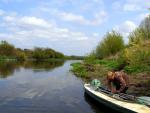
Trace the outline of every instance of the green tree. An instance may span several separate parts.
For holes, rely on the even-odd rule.
[[[98,45],[95,52],[96,57],[101,58],[108,57],[106,56],[114,55],[125,47],[124,40],[123,42],[123,37],[121,36],[122,35],[114,31],[111,32],[107,33],[104,37],[104,38]]]
[[[7,42],[8,41],[1,41],[0,44],[0,55],[3,56],[15,56],[15,51],[16,53],[15,48],[15,47]]]
[[[20,61],[23,61],[27,59],[27,57],[25,53],[22,49],[18,48],[16,50],[16,59]]]
[[[138,28],[133,31],[129,36],[129,43],[130,45],[135,44],[137,44],[141,42],[142,41],[150,39],[150,16],[149,16],[145,18],[141,23]]]
[[[38,59],[44,59],[57,58],[63,58],[64,56],[62,53],[54,51],[53,49],[47,48],[35,48],[33,52],[33,58]]]
[[[33,58],[38,59],[44,59],[45,57],[45,55],[43,49],[41,48],[36,47],[33,52]]]
[[[149,66],[150,64],[150,16],[149,16],[145,18],[141,23],[138,28],[135,29],[129,36],[129,47],[128,47],[125,49],[123,54],[125,61],[127,61],[129,65],[126,69],[126,70],[135,72],[136,71],[141,71],[141,72],[146,70],[150,70]]]

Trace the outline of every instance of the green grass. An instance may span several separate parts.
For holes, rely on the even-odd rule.
[[[96,64],[104,65],[106,67],[111,69],[115,69],[118,68],[119,64],[116,60],[96,60]]]
[[[87,71],[86,73],[86,69],[82,63],[75,63],[71,64],[72,67],[71,71],[73,72],[78,76],[82,77],[86,77]]]
[[[98,72],[97,71],[97,70],[102,72],[104,67],[106,72],[106,69],[109,70],[117,68],[119,64],[118,63],[116,60],[94,60],[91,65],[91,62],[81,63],[75,63],[71,64],[72,68],[71,71],[78,76],[83,77],[88,77],[90,72],[91,72],[91,68],[93,71],[92,72],[93,74]],[[97,65],[102,65],[99,67],[95,66]],[[99,69],[96,68],[101,68]],[[87,65],[88,63],[88,67]]]
[[[1,56],[0,54],[0,60],[12,60],[17,59],[13,56],[3,56],[5,55]]]
[[[71,71],[76,75],[80,77],[86,78],[87,76],[87,78],[93,76],[93,77],[105,75],[109,70],[116,69],[116,70],[119,69],[120,63],[116,60],[105,60],[107,59],[100,60],[96,59],[98,60],[94,60],[91,64],[91,62],[75,63],[72,64],[72,68]],[[135,65],[137,66],[126,65],[123,70],[127,73],[130,74],[135,74],[145,72],[150,72],[150,67],[145,65]]]
[[[140,65],[136,65],[138,66],[127,66],[124,68],[125,72],[130,73],[136,73],[134,74],[138,73],[145,72],[150,72],[150,67],[148,66]]]

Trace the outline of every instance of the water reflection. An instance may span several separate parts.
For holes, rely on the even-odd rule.
[[[102,104],[101,104],[97,101],[90,97],[88,94],[84,93],[84,97],[86,102],[89,103],[89,104],[94,112],[97,113],[112,113],[109,111],[114,111],[116,113],[120,113],[118,112],[113,110],[107,107]]]
[[[81,79],[75,76],[69,71],[70,69],[70,64],[76,61],[66,61],[64,64],[64,61],[57,61],[55,62],[9,62],[1,63],[0,66],[1,77],[4,77],[2,78],[8,77],[7,79],[1,79],[0,82],[0,113],[104,113],[98,105],[94,102],[89,101],[89,98],[84,97],[84,92],[83,83]],[[6,71],[9,73],[5,73],[6,77],[2,76]],[[55,68],[55,67],[59,67],[60,68]]]
[[[9,76],[14,75],[12,74],[16,71],[19,71],[21,67],[28,69],[31,69],[32,68],[34,72],[49,71],[54,69],[55,68],[63,65],[65,61],[63,60],[56,60],[54,61],[27,61],[23,62],[15,61],[0,61],[0,78],[7,78]]]
[[[9,61],[0,61],[0,76],[1,78],[5,78],[13,74],[15,70],[18,70],[20,68],[21,64],[21,62]]]

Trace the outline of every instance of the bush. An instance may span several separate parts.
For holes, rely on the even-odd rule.
[[[149,16],[143,20],[138,28],[129,35],[129,44],[131,45],[140,43],[141,41],[148,40],[150,39],[150,16]]]
[[[147,67],[150,67],[150,40],[145,40],[147,41],[142,41],[138,44],[134,44],[133,46],[129,47],[124,50],[124,55],[123,53],[125,61],[130,65],[126,66],[125,70],[130,73],[135,72],[137,72],[150,71],[150,68]]]
[[[114,31],[113,31],[109,33],[107,33],[104,37],[104,38],[99,44],[96,49],[95,53],[97,58],[101,58],[99,59],[106,57],[111,56],[109,55],[114,55],[125,47],[124,43],[123,38],[120,34]]]
[[[93,51],[92,53],[86,56],[84,60],[85,63],[90,64],[94,64],[96,59],[95,53]]]
[[[64,58],[64,55],[62,53],[54,51],[53,49],[47,48],[40,48],[36,47],[33,52],[33,58],[40,60],[52,58]]]
[[[10,56],[8,57],[13,56],[15,55],[15,47],[7,42],[5,41],[1,41],[0,44],[0,55],[3,56]]]
[[[27,58],[27,57],[24,52],[22,52],[18,51],[16,56],[17,60],[22,61],[26,60]]]
[[[146,65],[144,64],[149,65],[150,65],[150,40],[148,41],[149,40],[145,41],[144,41],[139,44],[137,44],[128,48],[125,49],[125,51],[124,55],[126,59],[127,62],[131,65],[143,65],[141,64]]]
[[[150,67],[150,16],[148,16],[148,17],[144,19],[141,23],[138,28],[136,28],[131,34],[130,32],[129,39],[129,45],[120,55],[118,60],[125,62],[129,65],[125,67],[125,71],[129,73],[131,73],[135,72],[135,73],[139,72],[150,71],[150,68],[147,67]]]

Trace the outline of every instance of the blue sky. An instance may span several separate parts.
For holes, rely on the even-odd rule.
[[[115,30],[121,33],[124,37],[125,42],[127,43],[128,39],[127,37],[131,31],[135,29],[143,19],[145,17],[149,14],[148,8],[150,7],[150,0],[0,0],[0,40],[6,40],[13,44],[17,47],[24,48],[33,48],[38,46],[41,47],[49,47],[61,52],[67,55],[86,55],[95,48],[98,43],[102,40],[104,35],[112,30]]]

